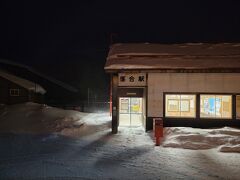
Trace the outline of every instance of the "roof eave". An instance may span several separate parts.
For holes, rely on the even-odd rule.
[[[151,72],[168,73],[240,73],[240,68],[153,68],[149,69],[147,68],[131,69],[121,68],[123,69],[111,68],[104,68],[106,73],[112,73],[129,72],[139,72],[137,73],[144,72]]]

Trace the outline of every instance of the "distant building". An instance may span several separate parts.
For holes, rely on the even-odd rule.
[[[44,103],[48,104],[52,106],[62,106],[70,103],[74,101],[78,101],[79,99],[80,94],[77,88],[74,87],[68,84],[38,70],[37,70],[30,66],[6,59],[1,59],[0,57],[0,65],[1,69],[9,73],[27,80],[37,84],[40,84],[47,91],[44,95]],[[39,94],[38,92],[39,96],[43,96]]]
[[[234,43],[222,43],[216,44],[194,43],[165,45],[161,44],[114,44],[110,49],[105,66],[105,71],[111,74],[112,102],[112,132],[117,134],[118,126],[131,126],[129,127],[142,126],[147,130],[153,129],[153,118],[157,117],[162,118],[164,126],[189,126],[196,127],[231,126],[240,126],[240,44]]]
[[[29,101],[35,102],[42,103],[44,99],[44,94],[46,93],[45,89],[38,84],[35,83],[30,81],[16,76],[0,70],[0,103],[7,104],[12,104],[21,103]]]

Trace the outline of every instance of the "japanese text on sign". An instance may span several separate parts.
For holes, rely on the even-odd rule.
[[[119,86],[146,86],[146,74],[142,73],[137,73],[133,74],[127,73],[119,73]]]

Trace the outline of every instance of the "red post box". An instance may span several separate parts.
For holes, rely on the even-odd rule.
[[[156,140],[156,146],[159,146],[160,144],[160,140],[162,136],[163,138],[163,119],[161,118],[155,118],[153,119],[154,123],[154,133]]]

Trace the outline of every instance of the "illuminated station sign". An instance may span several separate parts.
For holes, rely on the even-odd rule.
[[[119,73],[118,78],[118,86],[146,86],[147,84],[147,82],[146,73]]]

